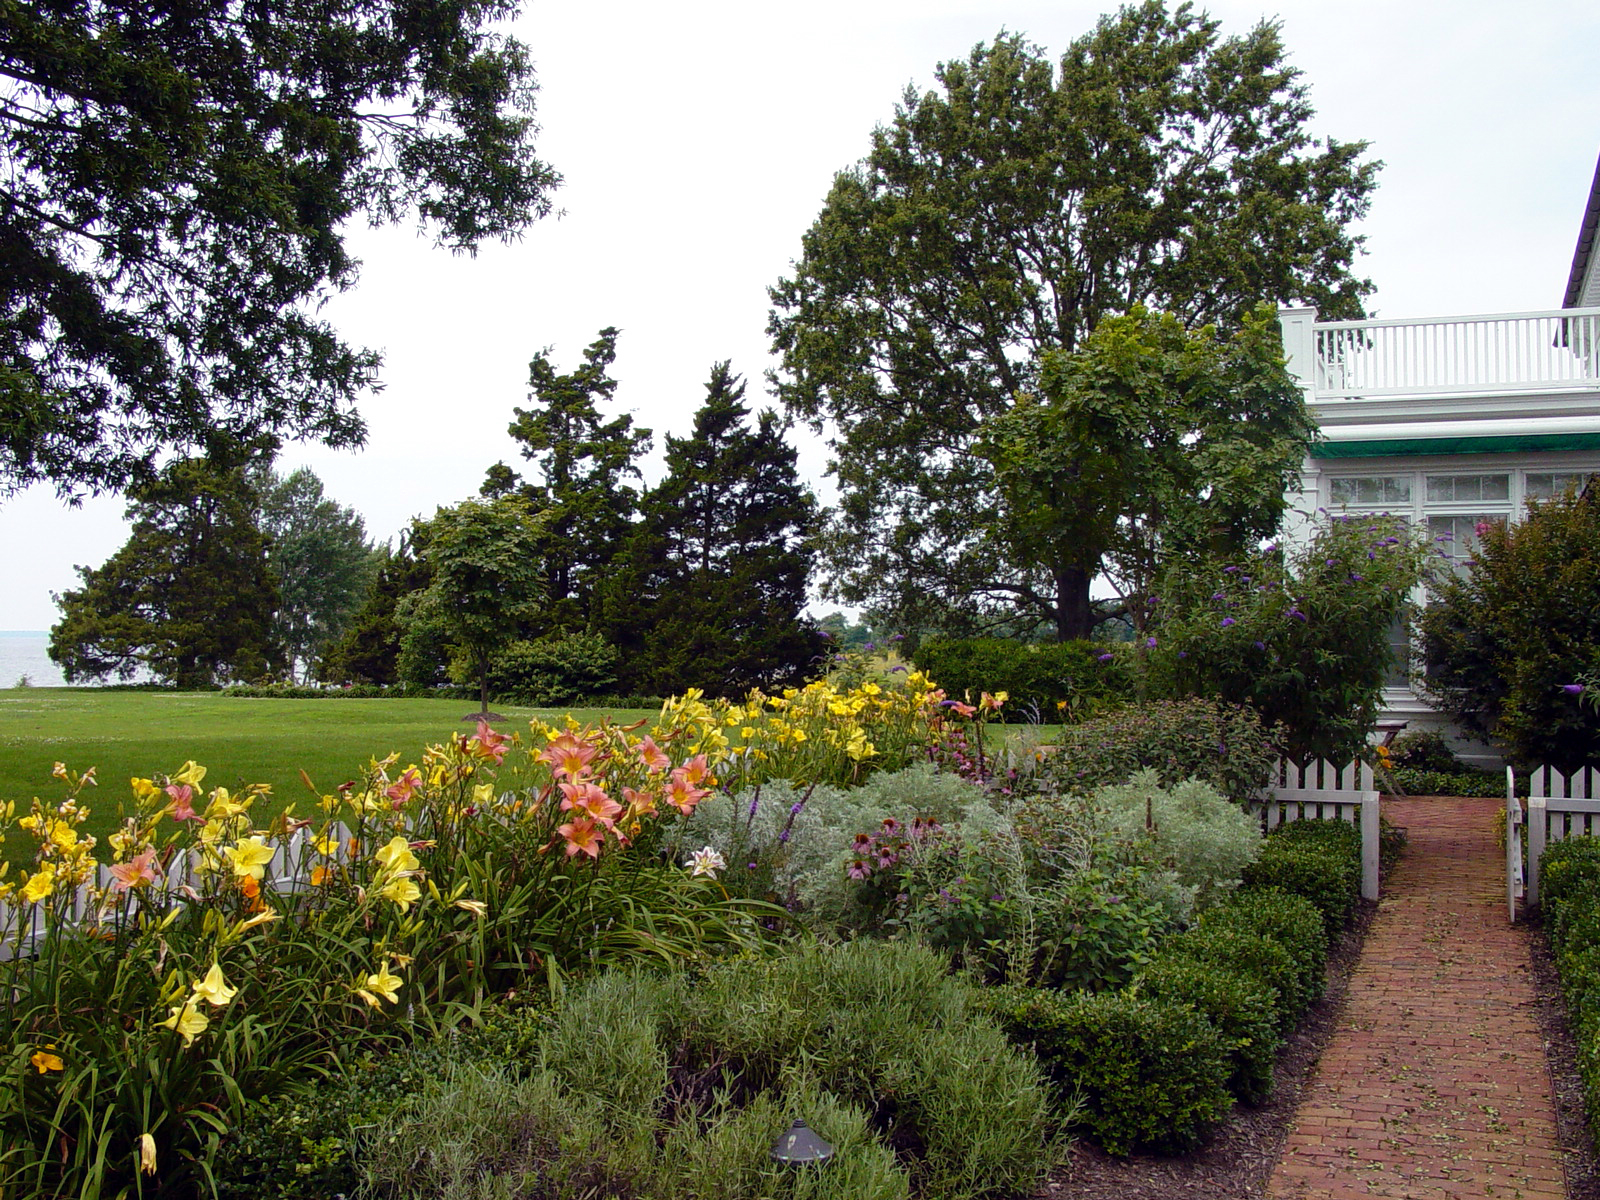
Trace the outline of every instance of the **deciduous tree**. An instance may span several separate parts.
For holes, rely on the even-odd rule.
[[[774,380],[786,409],[829,435],[841,499],[823,540],[828,592],[908,625],[900,611],[916,597],[941,599],[918,612],[923,624],[972,627],[967,585],[988,572],[1015,573],[1017,565],[983,546],[1000,519],[992,464],[971,452],[983,422],[1008,410],[1019,393],[1038,393],[1047,351],[1075,351],[1102,320],[1142,304],[1195,329],[1210,322],[1229,333],[1261,301],[1308,301],[1330,316],[1357,316],[1370,285],[1350,272],[1360,240],[1349,228],[1366,210],[1377,165],[1360,161],[1365,144],[1313,141],[1308,95],[1271,22],[1231,38],[1193,8],[1151,0],[1105,17],[1055,63],[1020,37],[1006,34],[937,69],[937,89],[907,92],[890,125],[875,130],[868,158],[837,176],[791,275],[774,286],[769,330],[782,361]]]
[[[128,0],[52,0],[6,4],[0,19],[0,397],[0,495],[42,479],[65,491],[112,489],[152,477],[164,450],[257,441],[264,435],[355,445],[365,434],[353,402],[372,382],[379,356],[348,344],[316,309],[358,276],[344,233],[354,221],[415,219],[451,250],[470,250],[487,238],[509,238],[546,211],[559,178],[533,155],[535,78],[526,47],[496,28],[516,10],[504,0],[354,0],[341,4],[262,0],[249,4],[146,4]]]
[[[1233,338],[1223,338],[1211,325],[1190,333],[1173,316],[1137,309],[1126,317],[1106,317],[1075,351],[1046,350],[1037,396],[1020,392],[1013,405],[980,425],[974,450],[993,470],[994,501],[983,538],[970,538],[967,560],[947,564],[942,578],[959,582],[944,600],[1022,614],[1065,640],[1088,636],[1098,617],[1090,598],[1090,582],[1103,574],[1117,590],[1137,631],[1147,624],[1156,576],[1164,561],[1187,555],[1239,555],[1276,530],[1316,429],[1298,386],[1283,367],[1276,324],[1269,309],[1248,316]]]
[[[402,607],[405,643],[445,638],[468,663],[479,686],[481,713],[488,715],[488,674],[495,653],[518,638],[518,626],[533,619],[544,596],[537,552],[543,517],[532,513],[522,497],[509,496],[488,500],[467,500],[451,508],[440,509],[429,523],[425,555],[433,574],[432,582]]]
[[[274,620],[274,635],[292,667],[309,672],[321,647],[340,636],[366,594],[377,565],[373,548],[367,540],[362,516],[326,497],[321,480],[308,468],[299,468],[284,477],[268,470],[258,482],[261,490],[260,528],[269,537],[268,562],[278,584],[279,604]]]

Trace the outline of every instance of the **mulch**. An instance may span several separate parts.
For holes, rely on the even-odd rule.
[[[1535,917],[1530,939],[1532,964],[1531,978],[1538,998],[1534,1016],[1544,1041],[1557,1117],[1557,1138],[1563,1161],[1568,1200],[1600,1200],[1600,1164],[1586,1119],[1582,1082],[1577,1067],[1577,1044],[1570,1027],[1548,938]]]
[[[1053,1174],[1034,1200],[1190,1200],[1199,1196],[1245,1200],[1265,1196],[1268,1179],[1280,1156],[1303,1091],[1325,1046],[1331,1038],[1368,929],[1377,908],[1374,902],[1363,902],[1352,925],[1329,953],[1326,993],[1307,1013],[1278,1056],[1272,1093],[1257,1107],[1237,1105],[1230,1119],[1215,1130],[1201,1148],[1187,1156],[1133,1155],[1125,1159],[1111,1157],[1085,1141],[1071,1144],[1066,1163]]]

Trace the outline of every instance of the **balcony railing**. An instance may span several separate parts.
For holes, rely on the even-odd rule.
[[[1600,308],[1435,319],[1320,322],[1314,324],[1315,394],[1322,398],[1600,389]]]

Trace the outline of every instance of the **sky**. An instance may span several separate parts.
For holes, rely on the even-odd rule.
[[[618,326],[617,405],[658,435],[645,480],[660,477],[660,434],[686,434],[712,364],[726,358],[749,380],[748,399],[762,404],[769,359],[767,288],[787,273],[836,173],[864,156],[873,126],[890,122],[905,86],[932,87],[934,68],[1003,30],[1022,34],[1054,55],[1091,28],[1110,0],[1013,3],[1008,0],[815,0],[800,6],[690,0],[590,0],[582,5],[534,1],[512,24],[539,67],[539,155],[564,175],[557,216],[534,224],[519,241],[453,257],[407,227],[351,230],[351,243],[364,265],[358,285],[330,301],[323,312],[350,341],[383,352],[382,391],[361,403],[370,438],[359,453],[292,444],[280,455],[280,469],[312,466],[333,498],[359,511],[377,539],[476,492],[489,464],[520,461],[505,428],[526,398],[528,360],[547,347],[558,370],[571,370],[602,327]],[[1371,142],[1369,156],[1384,162],[1356,269],[1377,285],[1368,309],[1382,317],[1437,316],[1559,308],[1600,144],[1600,7],[1591,0],[1287,0],[1272,6],[1228,1],[1203,6],[1229,34],[1275,18],[1316,109],[1314,135]],[[0,503],[0,630],[45,630],[59,618],[52,595],[77,584],[76,565],[99,565],[127,539],[121,498],[104,496],[67,509],[44,487]],[[802,470],[826,499],[825,446],[798,429]]]

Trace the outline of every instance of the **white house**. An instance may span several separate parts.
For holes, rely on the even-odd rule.
[[[1471,556],[1475,525],[1486,519],[1515,520],[1529,497],[1547,497],[1600,469],[1600,170],[1598,163],[1561,307],[1552,311],[1439,318],[1323,322],[1310,307],[1280,310],[1285,353],[1325,438],[1304,463],[1298,508],[1400,513],[1453,541],[1444,543],[1455,557]],[[1385,695],[1386,716],[1418,727],[1443,724],[1397,673]]]

